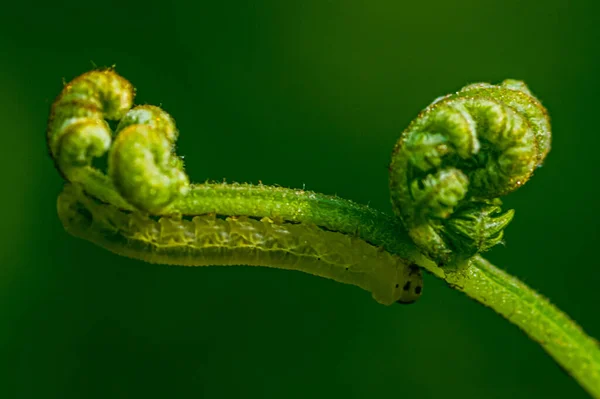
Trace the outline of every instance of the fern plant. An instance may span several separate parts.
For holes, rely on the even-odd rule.
[[[390,167],[390,188],[395,217],[335,196],[306,191],[261,185],[216,183],[190,184],[182,160],[174,153],[178,134],[173,118],[157,106],[133,106],[134,87],[111,68],[87,72],[67,84],[52,106],[47,135],[48,149],[66,183],[58,202],[58,214],[67,231],[119,254],[156,263],[193,266],[222,265],[256,265],[298,270],[365,288],[382,304],[415,302],[423,292],[422,269],[446,281],[449,287],[459,290],[519,327],[582,385],[592,397],[600,398],[600,347],[575,322],[528,286],[487,262],[480,254],[503,241],[503,230],[513,218],[513,211],[502,211],[500,198],[525,184],[550,150],[550,127],[547,111],[522,82],[508,79],[499,85],[471,84],[458,92],[437,99],[421,113],[402,134],[393,151]],[[106,173],[92,166],[93,159],[108,154],[108,169]],[[119,122],[113,134],[109,124],[110,120]]]

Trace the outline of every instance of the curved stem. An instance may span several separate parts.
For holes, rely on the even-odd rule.
[[[385,214],[373,208],[338,197],[326,195],[310,191],[264,185],[213,183],[191,184],[188,194],[175,200],[170,206],[152,213],[157,216],[169,216],[174,215],[193,216],[209,214],[224,216],[245,216],[257,218],[267,217],[294,223],[306,223],[316,225],[327,230],[358,237],[371,244],[419,265],[427,264],[430,272],[440,275],[443,271],[422,254],[411,240],[399,219]],[[128,211],[136,211],[116,191],[109,179],[98,171],[90,167],[77,169],[77,174],[71,181],[81,184],[89,195],[103,202]]]
[[[469,262],[468,267],[447,272],[443,278],[451,287],[464,293],[485,306],[489,307],[509,321],[517,326],[533,340],[539,343],[545,351],[593,397],[600,398],[600,348],[597,341],[587,335],[580,326],[541,295],[516,278],[499,269],[480,256],[475,256]]]
[[[373,208],[341,198],[304,190],[292,189],[264,185],[212,183],[191,185],[189,195],[176,201],[163,211],[165,215],[175,210],[184,215],[194,215],[210,213],[221,215],[238,215],[256,217],[271,217],[294,223],[298,222],[316,225],[324,229],[358,237],[373,245],[384,249],[414,263],[421,263],[429,261],[416,247],[397,218],[390,217]]]

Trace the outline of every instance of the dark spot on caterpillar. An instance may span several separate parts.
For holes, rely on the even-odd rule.
[[[422,290],[422,287],[421,286],[417,286],[415,289],[415,293],[418,294],[420,294]]]
[[[395,288],[399,288],[399,284],[397,284],[396,283]]]
[[[409,267],[409,276],[411,276],[419,271],[419,267],[415,264],[410,264]]]
[[[345,270],[348,271],[349,269],[349,267],[346,267]]]
[[[411,282],[409,281],[403,286],[403,290],[406,291],[410,290],[411,284]]]

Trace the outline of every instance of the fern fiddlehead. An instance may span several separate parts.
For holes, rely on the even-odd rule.
[[[502,213],[499,197],[515,190],[528,180],[536,167],[540,166],[550,147],[550,127],[546,110],[522,82],[507,80],[500,85],[476,84],[467,86],[458,92],[438,99],[421,113],[404,132],[395,146],[390,167],[390,187],[395,213],[401,217],[411,237],[424,253],[440,264],[447,264],[455,260],[466,259],[495,245],[502,241],[504,228],[513,219],[513,210]]]
[[[525,183],[550,149],[550,132],[547,112],[521,82],[509,80],[499,86],[476,84],[438,100],[423,111],[402,135],[393,152],[390,174],[391,197],[398,218],[340,198],[307,191],[260,185],[212,183],[190,184],[174,148],[177,135],[173,119],[157,106],[132,107],[134,91],[131,85],[111,69],[88,72],[67,84],[53,106],[47,132],[48,146],[56,166],[68,182],[58,200],[58,214],[67,231],[119,254],[151,262],[191,266],[244,264],[300,270],[364,288],[383,304],[414,302],[422,293],[422,277],[418,265],[514,323],[541,346],[594,397],[600,398],[600,348],[575,322],[526,285],[491,265],[477,254],[502,241],[502,229],[512,220],[512,210],[501,214],[499,198]],[[107,175],[92,166],[93,158],[109,154]],[[106,120],[119,120],[114,136]]]
[[[155,211],[164,207],[177,197],[186,193],[189,183],[181,160],[173,154],[177,133],[173,119],[159,107],[149,106],[139,106],[132,109],[134,90],[130,83],[110,69],[85,73],[67,85],[52,107],[47,136],[49,150],[57,167],[68,181],[82,184],[90,194],[101,200],[129,210]],[[104,155],[109,151],[109,177],[91,166],[93,159]],[[114,138],[107,120],[120,121]]]

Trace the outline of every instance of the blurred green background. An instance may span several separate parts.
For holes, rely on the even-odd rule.
[[[351,199],[390,212],[386,169],[392,147],[404,127],[433,99],[476,81],[498,82],[508,77],[524,79],[549,109],[553,120],[553,151],[532,182],[505,200],[518,214],[507,232],[507,246],[494,249],[487,257],[540,291],[574,318],[593,336],[600,337],[599,201],[598,118],[600,107],[600,25],[597,1],[442,1],[344,0],[270,1],[110,2],[39,2],[5,5],[0,26],[0,113],[3,129],[0,261],[0,397],[5,398],[483,398],[586,398],[585,393],[535,344],[504,320],[428,275],[423,298],[416,305],[383,307],[359,289],[300,273],[258,268],[169,268],[121,258],[65,233],[56,215],[55,201],[63,183],[46,152],[44,133],[50,105],[64,82],[94,67],[113,65],[138,88],[137,102],[161,105],[175,117],[181,132],[178,153],[184,155],[191,180],[222,179],[306,188]]]

